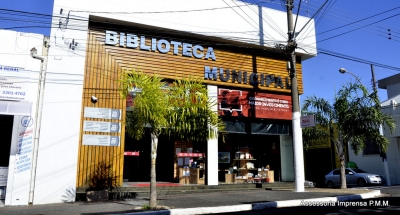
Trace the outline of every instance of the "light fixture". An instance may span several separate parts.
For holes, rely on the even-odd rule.
[[[30,51],[31,55],[32,56],[37,55],[37,50],[34,46]]]
[[[98,99],[97,97],[93,96],[91,96],[91,101],[93,104],[97,103]]]
[[[37,54],[37,50],[34,46],[30,51],[31,57],[35,58],[33,59],[38,59],[42,61],[42,63],[44,62],[46,58],[42,56],[38,56]]]
[[[341,68],[340,67],[339,72],[343,74],[347,73],[351,75],[357,80],[360,85],[363,85],[360,80],[358,76],[357,76],[351,72],[347,71],[345,68]]]

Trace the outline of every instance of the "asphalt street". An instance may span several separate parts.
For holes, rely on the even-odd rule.
[[[395,186],[391,187],[368,187],[368,189],[373,190],[380,190],[382,195],[381,197],[361,200],[348,201],[346,206],[346,203],[340,203],[344,205],[339,207],[337,201],[335,205],[327,206],[306,206],[298,207],[276,208],[271,208],[262,210],[244,211],[240,212],[224,213],[217,213],[220,215],[257,215],[264,214],[268,215],[305,214],[311,215],[315,214],[322,215],[358,215],[381,214],[400,214],[400,186]]]
[[[323,192],[319,192],[320,189],[307,189],[307,192],[297,192],[285,190],[276,190],[278,191],[259,189],[253,189],[255,190],[231,191],[209,193],[191,194],[170,195],[160,198],[159,204],[168,206],[172,208],[183,208],[204,207],[223,206],[243,204],[251,204],[265,202],[279,201],[293,199],[303,199],[314,198],[331,197],[344,195],[348,194],[346,192],[330,193]]]
[[[275,215],[307,214],[330,215],[358,215],[381,214],[400,214],[400,197],[392,198],[394,197],[384,197],[380,198],[376,198],[365,200],[360,200],[350,201],[347,203],[362,204],[368,206],[350,206],[352,205],[344,206],[324,206],[316,207],[318,206],[308,207],[303,206],[301,207],[275,208],[260,210],[247,211],[228,213],[217,213],[222,215],[260,215],[258,214]],[[388,202],[390,206],[376,206],[373,204],[382,204]],[[369,207],[370,201],[372,203]]]

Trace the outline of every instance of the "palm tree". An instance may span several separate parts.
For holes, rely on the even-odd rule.
[[[208,92],[206,88],[199,79],[190,78],[179,80],[169,84],[156,74],[150,76],[143,73],[139,70],[125,70],[121,77],[121,94],[125,97],[133,92],[135,97],[134,100],[134,108],[127,114],[125,123],[128,134],[138,140],[142,138],[146,130],[150,131],[151,139],[151,159],[150,182],[150,199],[149,206],[154,209],[157,205],[156,182],[156,165],[158,138],[161,134],[165,134],[187,140],[192,141],[205,141],[209,139],[217,138],[218,132],[224,130],[224,125],[217,112],[211,109],[217,102],[208,96]]]
[[[365,147],[365,143],[368,139],[378,144],[382,151],[386,152],[390,141],[380,134],[379,129],[380,125],[386,125],[392,133],[395,127],[394,120],[391,115],[383,113],[380,108],[380,102],[376,91],[370,94],[364,86],[356,83],[350,83],[340,89],[332,105],[325,99],[312,96],[306,99],[302,108],[302,114],[307,115],[314,114],[316,119],[317,126],[303,129],[303,139],[306,149],[308,144],[318,141],[323,141],[330,137],[335,143],[337,152],[340,162],[341,189],[346,189],[345,166],[345,145],[350,142],[350,146],[357,156]]]

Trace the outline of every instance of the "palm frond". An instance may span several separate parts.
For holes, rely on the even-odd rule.
[[[386,113],[382,112],[378,95],[375,91],[370,94],[364,86],[356,83],[348,83],[341,88],[335,97],[333,105],[324,99],[315,96],[307,97],[302,108],[302,115],[306,115],[315,114],[317,126],[313,128],[308,128],[303,130],[303,139],[306,147],[314,141],[315,142],[327,137],[326,129],[333,129],[329,136],[338,143],[343,144],[350,143],[353,150],[356,154],[360,153],[365,147],[365,141],[370,140],[376,142],[383,151],[387,150],[389,142],[385,137],[380,134],[379,129],[382,124],[393,132],[395,125],[393,117]],[[340,137],[335,140],[336,135]]]
[[[144,135],[146,127],[157,133],[163,133],[183,139],[194,141],[204,141],[210,139],[217,138],[219,133],[224,130],[224,124],[219,117],[217,112],[213,110],[217,103],[216,99],[209,97],[207,88],[199,78],[190,77],[175,81],[165,87],[167,85],[161,78],[156,75],[149,76],[138,70],[131,69],[124,72],[120,81],[121,85],[120,90],[122,96],[127,97],[132,91],[132,89],[140,89],[140,93],[137,93],[134,99],[134,108],[127,114],[126,127],[127,132],[133,137],[139,139]]]

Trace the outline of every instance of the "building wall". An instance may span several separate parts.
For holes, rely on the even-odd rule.
[[[359,168],[364,170],[368,172],[378,174],[384,177],[385,177],[382,160],[379,154],[373,155],[362,155],[362,153],[360,153],[357,157],[351,148],[350,144],[349,146],[348,144],[349,150],[349,161],[352,161],[356,163]]]
[[[11,113],[14,117],[14,121],[12,130],[12,141],[3,144],[11,144],[10,155],[6,198],[5,205],[27,205],[29,200],[29,191],[31,182],[32,164],[32,151],[35,128],[35,120],[36,103],[38,87],[38,81],[41,61],[34,59],[30,56],[30,51],[34,46],[37,50],[38,54],[42,53],[43,35],[4,30],[0,30],[0,46],[4,48],[0,60],[0,64],[3,72],[5,67],[17,68],[20,75],[16,74],[20,79],[20,82],[28,84],[26,89],[27,95],[25,100],[17,101],[7,101],[17,105],[28,104],[30,107],[30,112],[27,116]],[[25,119],[29,120],[33,123],[29,123],[24,126],[20,123]],[[18,87],[18,78],[13,85]],[[18,146],[19,143],[23,143],[25,146]],[[30,139],[22,141],[24,137]],[[0,114],[9,114],[1,112]]]
[[[395,121],[396,127],[394,133],[390,133],[389,129],[383,129],[383,135],[389,139],[390,143],[389,147],[387,151],[387,159],[390,177],[390,181],[392,185],[400,184],[400,157],[399,132],[400,126],[399,128],[400,110],[398,104],[400,100],[399,94],[394,96],[392,101],[388,100],[387,102],[382,102],[382,112],[392,115]],[[391,86],[398,86],[398,84],[388,86],[387,94],[391,93],[394,95],[392,90],[398,91]],[[392,103],[386,106],[388,101]]]
[[[34,204],[42,204],[74,201],[77,183],[78,161],[85,155],[79,154],[80,131],[82,120],[83,105],[89,105],[87,98],[88,94],[84,93],[84,76],[86,68],[88,37],[88,22],[89,16],[98,16],[189,32],[212,36],[218,36],[244,42],[259,43],[257,24],[250,24],[237,14],[242,12],[236,8],[236,12],[223,2],[210,0],[198,2],[180,1],[169,2],[165,1],[142,1],[138,4],[131,1],[79,1],[75,0],[69,1],[54,0],[53,23],[54,27],[51,31],[49,55],[47,67],[47,79],[45,89],[38,161],[35,191]],[[274,23],[264,23],[265,40],[268,46],[275,46],[274,42],[269,43],[270,40],[276,41],[286,41],[287,32],[286,19],[286,13],[263,8],[264,13],[274,20]],[[304,55],[305,58],[316,55],[315,42],[315,37],[306,37],[306,35],[315,35],[314,25],[311,21],[309,31],[304,31],[298,39],[301,48],[305,48],[308,54]],[[254,21],[258,20],[257,7],[248,6],[238,2],[242,9]],[[215,10],[207,10],[195,12],[151,13],[157,11],[168,11],[197,10],[201,8],[226,8]],[[117,13],[127,11],[127,8],[134,8],[139,12],[149,12],[147,13]],[[308,17],[299,17],[298,26],[300,26],[308,21]],[[12,192],[26,193],[26,188],[20,187]],[[19,202],[14,204],[28,204],[21,196]],[[233,3],[229,3],[233,8],[237,6]],[[102,11],[115,13],[97,13]],[[36,60],[34,64],[41,64]],[[62,7],[63,13],[59,14]]]
[[[122,72],[139,69],[143,72],[150,75],[157,74],[165,78],[176,79],[192,76],[204,80],[205,66],[215,67],[240,71],[246,71],[250,74],[257,71],[263,74],[268,74],[282,77],[285,86],[285,75],[287,77],[286,62],[281,55],[262,52],[250,48],[251,56],[246,51],[231,44],[228,48],[210,40],[195,38],[191,35],[173,34],[177,32],[165,30],[160,34],[157,29],[125,25],[116,25],[99,24],[96,19],[89,23],[89,27],[86,59],[85,66],[85,82],[83,88],[83,97],[84,103],[82,108],[89,106],[100,108],[114,108],[121,109],[124,115],[126,108],[125,100],[122,99],[118,91],[119,87],[118,80]],[[122,134],[120,147],[85,146],[80,139],[79,147],[77,186],[87,186],[93,168],[101,161],[112,162],[114,170],[119,177],[122,184],[124,139]],[[144,50],[138,48],[128,48],[121,38],[115,37],[115,45],[106,44],[106,32],[111,31],[119,35],[123,29],[125,35],[129,33],[137,35],[141,44],[144,40],[147,46],[151,46],[152,37],[158,40],[176,41],[196,45],[202,45],[205,53],[213,47],[216,59],[199,59],[182,55],[182,47],[178,49],[178,54],[174,54],[172,46],[168,53]],[[254,88],[248,83],[239,83],[231,80],[224,82],[217,78],[217,80],[205,80],[205,84],[217,84],[221,86],[229,86],[239,88]],[[259,86],[259,90],[269,90],[269,91],[289,94],[290,90],[288,87],[278,87],[273,83],[268,86]],[[99,97],[99,103],[91,104],[89,100],[92,95]],[[297,63],[298,75],[301,81],[301,64]],[[299,80],[299,90],[303,89],[302,82]],[[109,21],[116,22],[114,19]],[[124,134],[124,128],[121,133]]]
[[[233,40],[259,44],[258,7],[253,5],[237,1],[216,1],[212,0],[196,1],[175,0],[173,3],[167,1],[151,0],[135,2],[125,0],[116,2],[101,0],[89,0],[85,1],[73,0],[69,1],[55,0],[53,13],[58,16],[53,19],[54,24],[58,25],[60,20],[59,16],[61,7],[63,10],[63,17],[66,17],[69,12],[71,18],[67,28],[72,29],[87,30],[84,25],[80,27],[80,24],[84,24],[89,14],[97,16],[121,20],[148,25],[211,36],[216,36]],[[275,43],[281,43],[287,41],[287,16],[285,12],[267,8],[263,8],[263,24],[265,45],[271,47],[275,47]],[[312,19],[307,27],[298,35],[297,40],[300,47],[306,50],[296,49],[299,54],[306,54],[308,58],[316,55],[316,43],[314,22]],[[299,16],[297,22],[297,29],[301,29],[310,19],[307,17]],[[54,36],[55,28],[51,33]]]
[[[400,94],[400,83],[396,83],[398,84],[395,84],[387,86],[387,95],[389,99],[394,97]]]
[[[395,131],[391,134],[388,128],[383,129],[383,134],[390,142],[389,147],[387,151],[387,159],[388,167],[390,178],[391,185],[400,184],[400,150],[398,133],[398,126],[396,126]],[[385,177],[384,166],[382,159],[379,154],[373,155],[363,155],[361,154],[357,156],[350,150],[349,156],[351,161],[355,161],[359,168],[363,169],[368,172],[375,173]],[[387,90],[388,98],[393,98],[386,101],[382,102],[382,111],[393,116],[396,121],[398,121],[400,113],[400,109],[396,103],[400,102],[400,98],[398,95],[396,87],[400,84],[394,84],[387,86]],[[394,100],[396,104],[391,104]],[[398,124],[398,122],[394,123]]]
[[[96,33],[91,33],[87,36],[89,37],[85,68],[85,80],[83,85],[82,100],[82,111],[85,107],[106,108],[118,109],[122,110],[122,114],[121,118],[124,119],[126,111],[126,99],[122,98],[119,92],[119,85],[118,81],[121,75],[122,69],[118,61],[110,51],[106,50],[103,44],[97,40]],[[105,162],[112,165],[116,175],[120,178],[118,184],[122,186],[123,176],[123,164],[125,133],[125,128],[123,125],[119,134],[120,142],[120,146],[97,146],[83,145],[81,137],[79,140],[79,149],[77,176],[77,187],[88,186],[88,180],[97,164]],[[84,120],[94,120],[89,118],[85,118],[81,114],[80,131],[81,134],[89,134],[116,135],[116,134],[100,132],[84,132],[82,126]],[[98,101],[95,105],[91,101],[91,96],[98,97]],[[104,121],[104,119],[99,119],[95,121]],[[112,122],[119,122],[117,119]]]
[[[365,155],[359,154],[361,155],[356,156],[353,151],[350,150],[349,154],[350,160],[355,162],[359,168],[364,170],[370,173],[374,173],[380,175],[385,178],[384,165],[382,159],[379,154],[375,155]],[[392,185],[400,184],[400,150],[398,140],[398,138],[389,138],[390,144],[387,153],[387,159],[390,177],[391,186]],[[385,132],[385,137],[389,132]]]
[[[33,204],[43,204],[75,201],[75,194],[78,151],[78,145],[80,133],[80,117],[82,113],[82,95],[84,75],[85,49],[84,43],[74,50],[70,49],[66,40],[59,43],[60,38],[51,37],[48,60],[46,81],[41,125],[40,144],[37,165],[37,178],[35,190],[35,195]],[[71,33],[65,30],[63,33],[66,39],[71,35],[78,39],[86,39],[87,35],[85,31],[78,31]],[[85,22],[80,24],[85,27]],[[54,31],[62,31],[60,28]]]

